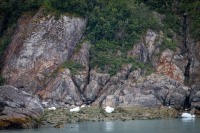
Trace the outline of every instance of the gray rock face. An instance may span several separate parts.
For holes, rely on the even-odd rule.
[[[66,68],[66,69],[61,70],[56,77],[57,78],[52,78],[50,82],[46,85],[46,88],[42,89],[43,90],[37,92],[37,93],[40,97],[46,101],[50,101],[51,104],[55,103],[59,104],[58,103],[66,102],[64,103],[69,104],[81,105],[82,103],[81,97],[79,92],[78,91],[78,90],[74,84],[71,78],[70,71],[70,70]]]
[[[175,55],[175,53],[168,49],[164,50],[166,51],[163,51],[158,61],[158,64],[156,69],[157,73],[166,75],[173,79],[180,81],[182,81],[183,82],[185,78],[184,75],[184,70],[182,69],[177,65],[176,64],[180,63],[181,60],[182,63],[181,64],[182,66],[180,67],[184,67],[186,66],[186,62],[182,59],[179,59],[179,62],[177,61],[178,59],[177,55]]]
[[[5,78],[7,83],[14,86],[19,87],[24,90],[25,89],[29,92],[33,92],[42,89],[44,86],[44,77],[50,73],[51,73],[60,65],[71,57],[73,53],[75,47],[79,41],[85,28],[86,22],[84,19],[73,17],[66,16],[62,16],[56,21],[55,17],[50,15],[46,17],[43,16],[42,11],[40,11],[32,18],[27,22],[23,22],[24,18],[22,16],[18,23],[23,23],[17,28],[18,32],[14,35],[8,51],[3,70],[3,75]]]
[[[200,88],[199,90],[200,86],[198,85],[193,85],[192,87],[191,96],[190,94],[191,102],[191,106],[193,107],[200,108]]]
[[[26,16],[22,16],[19,21],[19,25],[14,35],[11,43],[6,54],[6,58],[4,60],[4,66],[2,72],[7,84],[11,85],[31,93],[39,95],[43,102],[55,106],[63,106],[88,104],[108,106],[139,106],[156,107],[170,105],[177,108],[183,107],[187,98],[193,106],[200,107],[199,86],[197,78],[199,76],[199,54],[197,51],[190,57],[194,57],[189,61],[185,56],[187,55],[181,55],[179,47],[177,51],[166,49],[162,52],[159,47],[162,43],[164,36],[164,32],[157,33],[151,30],[148,30],[139,43],[134,45],[133,49],[127,52],[129,57],[135,58],[139,61],[145,63],[151,63],[155,68],[155,72],[149,76],[145,75],[146,72],[141,69],[132,70],[132,64],[124,64],[119,72],[115,75],[111,77],[109,74],[98,72],[98,68],[90,69],[90,55],[89,51],[90,47],[90,42],[81,40],[86,24],[86,20],[76,17],[63,15],[57,19],[51,15],[45,17],[41,9],[34,17]],[[84,67],[75,73],[66,68],[61,68],[62,64],[69,60],[80,64]],[[189,67],[189,76],[195,84],[186,86],[185,83],[185,70],[188,65]],[[200,44],[199,43],[194,47],[199,48]],[[120,49],[117,53],[121,55]]]
[[[137,59],[140,61],[145,63],[146,62],[150,61],[152,56],[154,52],[157,47],[158,44],[156,43],[160,43],[159,41],[160,35],[156,34],[154,31],[148,30],[144,39],[143,41],[142,39],[142,42],[135,45],[134,46],[132,51],[131,49],[128,53],[128,55]]]
[[[119,88],[113,93],[109,94],[105,94],[108,95],[105,99],[101,99],[103,103],[103,106],[117,106],[115,105],[122,106],[131,106],[138,106],[153,107],[157,107],[165,105],[166,106],[170,104],[170,106],[177,108],[184,106],[184,103],[186,98],[190,93],[190,88],[187,87],[182,85],[182,83],[163,75],[153,74],[146,77],[147,78],[142,77],[137,80],[135,81],[137,82],[133,82],[133,80],[131,77],[126,81],[123,82],[125,83],[121,86],[117,85]],[[117,87],[112,87],[115,88]]]
[[[27,93],[23,91],[21,91],[16,88],[12,86],[4,85],[6,86],[0,86],[0,92],[1,90],[0,97],[0,128],[28,128],[32,127],[37,126],[38,123],[37,123],[43,113],[43,107],[41,106],[38,98]]]
[[[127,69],[122,69],[124,70],[116,75],[125,75],[117,79],[118,76],[111,77],[109,81],[105,86],[100,97],[96,100],[94,104],[97,105],[101,104],[104,106],[142,106],[155,107],[171,105],[173,107],[178,108],[183,107],[186,99],[190,95],[191,91],[191,87],[184,86],[183,81],[184,83],[184,70],[179,67],[178,63],[182,63],[182,67],[186,65],[186,62],[182,59],[176,59],[176,54],[170,50],[166,49],[168,50],[163,51],[155,64],[156,68],[157,74],[152,74],[149,76],[142,75],[141,69],[136,70],[131,72]],[[143,47],[142,49],[146,49],[147,52],[145,58],[152,55],[155,51],[155,39],[157,35],[151,32],[147,32],[145,43],[147,47]],[[132,56],[139,56],[143,55],[140,50],[136,50],[139,45],[135,45]],[[144,63],[148,60],[143,60]],[[129,55],[130,53],[132,51],[129,51]]]
[[[93,104],[94,105],[101,105],[101,104],[105,98],[109,95],[113,95],[115,92],[115,91],[119,90],[117,91],[121,90],[121,89],[125,83],[130,73],[130,70],[132,66],[131,64],[127,64],[129,65],[124,65],[120,72],[119,72],[114,76],[109,78],[109,79],[103,87],[100,92],[96,100]]]
[[[85,98],[91,102],[95,101],[95,100],[103,87],[105,86],[110,77],[110,75],[108,74],[98,73],[94,70],[93,69],[90,73],[90,81],[86,88],[85,87],[84,94]]]
[[[82,43],[80,47],[80,49],[76,48],[75,52],[72,58],[75,62],[79,63],[84,67],[85,67],[86,70],[90,69],[88,68],[89,66],[89,57],[90,55],[89,54],[90,42],[86,41]]]

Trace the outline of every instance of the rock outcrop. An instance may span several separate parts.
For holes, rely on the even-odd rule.
[[[184,75],[184,71],[179,68],[176,64],[176,60],[173,58],[178,58],[177,56],[179,55],[175,55],[175,53],[168,49],[164,51],[163,51],[158,62],[158,64],[156,70],[159,74],[163,74],[166,75],[171,78],[176,80],[181,81],[183,82],[185,78]],[[187,62],[182,62],[181,64],[185,67]],[[177,57],[174,57],[175,56]]]
[[[90,68],[90,54],[89,50],[91,45],[90,42],[83,39],[83,34],[85,29],[86,23],[85,19],[72,16],[62,15],[57,19],[52,15],[44,16],[41,9],[34,17],[24,16],[20,18],[18,27],[7,50],[2,71],[3,76],[6,80],[6,83],[27,92],[38,95],[43,102],[47,103],[48,106],[63,106],[89,104],[96,106],[105,106],[126,107],[139,106],[150,107],[171,106],[177,108],[193,106],[194,107],[200,107],[199,81],[197,79],[199,76],[199,56],[198,52],[192,53],[189,61],[185,54],[182,54],[180,48],[173,51],[169,49],[160,50],[164,36],[163,32],[158,33],[149,29],[142,38],[140,43],[134,45],[132,49],[128,51],[127,55],[141,62],[151,64],[155,70],[152,74],[147,75],[147,70],[140,69],[132,70],[133,64],[124,64],[120,71],[118,71],[116,75],[112,76],[107,73],[100,73],[97,68]],[[66,61],[70,61],[81,64],[83,68],[75,72],[66,66],[62,67]],[[193,84],[186,84],[185,82],[188,72]],[[199,42],[195,47],[199,47]]]
[[[186,97],[188,97],[190,93],[190,88],[186,86],[183,85],[182,82],[173,79],[167,76],[163,75],[156,74],[152,74],[146,77],[144,77],[139,74],[141,70],[140,69],[130,73],[130,75],[127,80],[120,80],[120,83],[116,82],[117,83],[110,85],[112,84],[108,83],[109,87],[105,90],[104,90],[102,95],[95,101],[95,104],[101,104],[101,102],[103,106],[108,106],[116,107],[118,106],[123,107],[142,106],[147,107],[151,107],[170,106],[176,108],[180,108],[184,106],[185,101]],[[109,82],[113,82],[111,79]]]
[[[6,80],[7,84],[12,85],[28,92],[36,92],[44,87],[46,83],[44,78],[49,74],[53,72],[63,63],[69,59],[72,55],[75,47],[80,40],[83,34],[85,28],[86,22],[85,20],[80,18],[62,15],[57,21],[53,15],[44,16],[41,9],[34,17],[30,18],[27,16],[22,16],[19,21],[19,25],[14,36],[13,35],[12,41],[9,46],[4,62],[4,67],[2,71],[3,76]]]
[[[39,125],[40,119],[43,113],[43,108],[41,105],[37,96],[34,96],[18,89],[12,86],[6,85],[4,86],[0,86],[0,92],[1,90],[0,97],[0,129],[15,128],[29,128],[36,127]]]

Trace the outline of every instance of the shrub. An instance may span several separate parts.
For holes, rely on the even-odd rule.
[[[75,74],[79,71],[85,68],[79,63],[75,62],[71,60],[69,61],[67,61],[60,66],[60,68],[68,68],[71,72],[71,74]]]
[[[186,0],[173,1],[173,0],[151,0],[140,0],[138,1],[143,2],[150,7],[150,9],[154,10],[162,14],[166,15],[166,17],[164,21],[165,25],[164,26],[165,29],[170,28],[177,33],[181,34],[180,29],[182,24],[181,20],[184,13],[188,13],[188,17],[189,21],[188,20],[189,30],[195,41],[200,41],[200,22],[199,24],[200,18],[199,8],[200,6],[200,1],[196,0],[192,1]],[[178,2],[178,4],[177,4],[173,2]]]
[[[175,51],[177,47],[177,42],[173,40],[166,38],[165,37],[160,47],[160,50],[163,51],[166,49],[171,49],[169,50]]]
[[[127,51],[131,49],[135,43],[139,42],[143,33],[145,33],[147,29],[152,29],[159,32],[160,26],[158,21],[155,17],[150,11],[144,4],[137,4],[133,1],[129,0],[121,1],[112,0],[97,4],[94,9],[89,15],[88,24],[86,32],[89,39],[92,41],[93,45],[91,48],[91,67],[93,68],[95,67],[100,68],[101,71],[108,72],[112,75],[116,74],[116,72],[120,70],[123,64],[130,63],[126,55]],[[120,56],[117,52],[121,52]],[[131,6],[129,2],[132,2]]]

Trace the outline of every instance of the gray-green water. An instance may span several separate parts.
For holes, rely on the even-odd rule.
[[[200,119],[168,119],[166,120],[139,120],[129,121],[121,122],[123,121],[94,122],[88,122],[69,124],[65,125],[65,127],[60,129],[54,128],[42,128],[38,129],[20,130],[16,130],[0,131],[0,133],[51,133],[103,133],[107,132],[112,133],[199,133],[200,131]]]

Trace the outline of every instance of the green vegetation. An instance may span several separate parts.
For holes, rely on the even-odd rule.
[[[180,32],[182,24],[181,19],[183,18],[183,14],[186,13],[189,19],[189,22],[190,32],[195,40],[198,41],[200,41],[200,1],[198,0],[157,0],[139,0],[140,2],[144,2],[151,9],[167,16],[165,17],[164,22],[164,26],[166,30],[170,28],[171,29],[175,32],[181,34],[181,32]]]
[[[200,2],[196,0],[192,2],[188,0],[180,0],[178,4],[174,4],[174,0],[99,0],[0,0],[0,23],[3,22],[2,30],[0,32],[0,59],[9,43],[12,32],[8,32],[9,28],[16,24],[18,18],[25,12],[29,11],[33,12],[41,7],[45,9],[47,13],[53,13],[58,16],[63,13],[67,13],[73,15],[77,15],[86,18],[88,23],[85,34],[86,39],[90,40],[92,44],[90,54],[90,62],[91,68],[96,68],[103,72],[108,72],[113,75],[120,70],[123,64],[132,63],[134,68],[141,67],[150,71],[150,66],[139,62],[127,56],[127,51],[131,49],[133,45],[139,42],[142,36],[146,31],[147,29],[151,29],[155,31],[163,31],[166,37],[161,46],[161,50],[168,48],[174,50],[176,46],[176,42],[173,41],[173,32],[181,34],[181,28],[182,24],[181,20],[184,12],[188,12],[190,17],[190,31],[196,40],[200,40],[200,22],[199,24],[200,19],[199,8]],[[70,61],[63,64],[63,67],[67,67],[75,72],[80,66],[73,62]],[[151,10],[158,12],[165,15],[163,22],[163,24],[160,24],[155,15]]]
[[[101,69],[100,70],[104,72],[108,72],[112,75],[116,74],[116,72],[120,70],[123,64],[131,63],[136,66],[136,60],[128,58],[126,52],[132,48],[134,44],[138,43],[140,41],[141,37],[146,31],[148,29],[152,29],[158,32],[160,26],[157,20],[153,14],[149,10],[145,5],[141,4],[136,4],[133,0],[129,0],[121,1],[112,0],[110,1],[105,1],[97,5],[94,9],[89,16],[87,31],[86,31],[88,38],[92,41],[93,45],[91,49],[91,66],[92,68],[96,67]]]
[[[177,42],[175,42],[175,41],[168,38],[164,38],[164,39],[160,47],[160,50],[163,51],[166,49],[171,49],[169,50],[175,51],[177,47]]]
[[[60,66],[61,69],[68,68],[70,71],[72,75],[76,74],[77,72],[83,70],[84,67],[79,63],[75,62],[70,60],[71,61],[68,61],[64,63]]]
[[[49,75],[46,75],[52,77],[56,77],[60,71],[61,71],[66,68],[68,68],[70,71],[72,75],[74,75],[78,73],[80,71],[84,69],[84,67],[79,63],[75,62],[71,60],[67,61],[60,65],[54,72]]]
[[[3,14],[4,21],[4,25],[3,29],[5,29],[12,26],[12,25],[16,23],[17,19],[21,16],[23,12],[32,11],[33,11],[39,8],[41,4],[41,0],[1,0],[0,3],[0,13]]]
[[[43,0],[43,6],[50,11],[53,11],[59,13],[67,13],[78,14],[78,15],[86,17],[93,9],[96,2],[100,0],[92,0],[94,1],[88,0]]]

